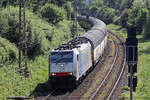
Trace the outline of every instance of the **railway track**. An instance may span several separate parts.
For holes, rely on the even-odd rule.
[[[53,91],[43,98],[41,99],[44,100],[71,100],[71,98],[74,98],[70,96],[70,91],[72,91],[72,89],[61,89],[57,88],[53,90]]]
[[[107,73],[103,79],[102,81],[101,79],[100,85],[96,88],[95,92],[91,94],[90,98],[86,98],[83,100],[87,99],[85,100],[96,100],[94,99],[103,100],[111,100],[111,96],[112,96],[120,80],[125,68],[125,55],[123,55],[124,57],[122,58],[124,58],[122,62],[120,63],[118,63],[118,61],[120,54],[123,51],[119,51],[119,50],[121,47],[121,45],[124,52],[123,54],[125,54],[125,46],[118,36],[112,33],[111,37],[113,38],[113,43],[114,43],[116,48],[115,49],[115,54],[112,65],[110,67],[109,71],[107,71]],[[59,91],[59,89],[55,89],[45,97],[41,100],[63,100],[61,99],[68,100],[78,100],[83,99],[82,96],[83,95],[74,94],[77,92],[83,88],[81,83],[81,87],[79,86],[80,89],[73,90],[76,91],[76,92],[68,92],[71,90],[66,90],[68,91],[65,93],[61,93],[65,91],[67,91],[65,90]],[[112,71],[114,71],[114,67],[116,67],[117,63],[121,65],[122,63],[123,67],[119,67],[121,68],[119,69],[116,68],[117,71],[118,69],[118,73],[115,71],[117,73],[116,76],[118,78],[115,78],[115,83],[111,84],[111,86],[109,86],[107,85],[111,77]],[[102,98],[97,95],[101,94],[105,94],[103,93],[101,92],[105,92],[106,87],[110,87],[109,90],[106,91],[106,95],[102,97]],[[120,44],[120,46],[117,45]],[[97,78],[99,78],[98,76]]]
[[[120,81],[122,76],[125,69],[126,61],[126,49],[125,45],[119,37],[111,32],[110,33],[112,34],[116,36],[116,37],[121,43],[124,49],[124,55],[123,66],[121,70],[120,74],[114,86],[110,92],[106,100],[110,100],[110,99],[114,92],[117,87],[118,83],[119,85],[119,81]]]
[[[48,99],[57,89],[58,88],[55,89],[49,94],[42,99],[43,100],[48,100]]]
[[[115,51],[115,56],[112,64],[110,68],[110,69],[101,83],[96,90],[91,96],[89,100],[93,100],[97,94],[100,89],[101,87],[102,89],[102,87],[105,83],[105,82],[110,74],[112,70],[117,59],[118,53],[118,46],[117,49]],[[115,43],[116,43],[115,39],[114,42]],[[116,46],[117,46],[117,45],[116,44]]]
[[[114,92],[117,87],[118,84],[121,79],[121,75],[122,76],[125,69],[126,59],[126,54],[125,56],[126,49],[125,51],[125,46],[120,38],[116,35],[109,31],[109,32],[112,36],[111,37],[115,39],[113,41],[116,47],[115,50],[116,48],[115,52],[115,56],[112,64],[108,72],[104,78],[101,82],[101,83],[97,88],[95,92],[93,93],[89,99],[90,100],[96,100],[94,99],[101,100],[111,100],[111,96],[112,96]],[[122,69],[120,65],[120,69],[121,68],[119,71],[121,72],[117,75],[117,73],[116,76],[118,77],[113,84],[109,81],[112,75],[116,73],[114,73],[111,72],[114,71],[113,68],[114,70],[118,62],[120,53],[119,54],[120,50],[119,52],[120,46],[119,48],[118,44],[121,44],[124,50],[124,57],[123,61],[121,65],[122,65]],[[108,90],[104,90],[108,87],[110,88]],[[117,39],[120,43],[119,43],[115,40]],[[102,95],[99,96],[98,95],[98,94],[102,94]],[[106,94],[107,95],[103,95],[103,94]]]

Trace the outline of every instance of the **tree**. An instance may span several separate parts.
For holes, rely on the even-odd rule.
[[[55,24],[56,24],[61,21],[65,19],[67,15],[66,14],[65,10],[63,8],[59,8],[59,7],[53,4],[47,4],[43,7],[42,7],[40,12],[42,17],[47,21],[50,23]]]
[[[71,2],[67,2],[64,6],[65,9],[67,13],[67,18],[69,19],[74,13],[74,12]]]
[[[107,6],[102,6],[104,7],[99,8],[96,14],[96,17],[100,19],[106,23],[107,24],[109,24],[113,22],[113,19],[116,13],[115,9],[106,7]]]
[[[90,11],[91,16],[96,16],[97,10],[98,12],[98,7],[94,6],[93,6],[89,8],[89,13]]]
[[[150,39],[150,11],[148,11],[148,14],[145,27],[144,28],[144,32],[143,37],[146,39]]]
[[[69,1],[71,0],[51,0],[51,3],[55,4],[59,6],[62,6]]]
[[[123,11],[123,15],[122,13],[120,20],[120,24],[122,27],[126,27],[127,26],[128,16],[128,9],[126,9]]]
[[[8,1],[7,0],[3,0],[0,2],[2,7],[6,7],[8,3]]]
[[[102,0],[104,1],[104,5],[105,4],[109,7],[114,8],[115,6],[115,1],[117,0]]]
[[[146,16],[147,10],[144,8],[140,8],[137,6],[133,6],[133,7],[129,9],[128,13],[129,17],[128,15],[127,27],[136,27],[136,32],[137,34],[141,34],[143,30],[144,25],[146,21]]]
[[[144,0],[145,2],[145,4],[146,8],[150,10],[150,0]]]

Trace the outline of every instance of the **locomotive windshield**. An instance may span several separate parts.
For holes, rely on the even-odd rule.
[[[51,52],[51,63],[64,63],[73,62],[73,51],[67,51],[63,52]]]

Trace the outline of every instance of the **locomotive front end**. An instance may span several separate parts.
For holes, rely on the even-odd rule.
[[[51,52],[50,56],[50,60],[49,73],[50,71],[49,75],[49,79],[52,85],[58,87],[60,87],[61,88],[66,86],[67,84],[67,87],[73,83],[75,82],[75,78],[74,76],[75,72],[74,63],[74,51],[72,50],[56,50],[55,52],[55,50]]]

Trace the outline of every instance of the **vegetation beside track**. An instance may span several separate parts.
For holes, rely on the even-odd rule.
[[[138,78],[138,87],[136,88],[136,92],[134,94],[134,99],[137,100],[149,100],[150,94],[149,87],[150,89],[150,83],[149,85],[150,79],[150,40],[145,40],[142,35],[137,35],[138,41],[139,42],[138,47],[138,67],[137,71],[138,70],[137,74]],[[113,32],[118,34],[124,38],[125,41],[127,34],[126,29],[121,28],[121,26],[119,26],[111,24],[110,26],[109,24],[107,28]],[[120,100],[123,98],[127,100],[129,100],[129,89],[128,87],[124,87],[123,89],[124,93],[120,96]]]
[[[68,1],[64,0],[62,7],[59,2],[55,3],[55,1],[53,1],[54,5],[54,19],[58,17],[60,18],[62,16],[56,15],[55,17],[55,13],[59,12],[61,12],[57,10],[63,9],[63,10],[66,14],[62,19],[54,23],[50,22],[47,22],[45,18],[44,17],[40,15],[40,10],[45,4],[40,2],[42,2],[49,3],[45,1],[41,1],[38,3],[41,3],[37,9],[32,9],[32,2],[30,6],[28,1],[27,3],[27,7],[26,12],[27,23],[28,53],[28,64],[29,70],[31,73],[31,77],[29,78],[24,77],[24,75],[19,73],[20,68],[18,68],[18,46],[19,38],[23,37],[23,34],[19,34],[18,29],[18,17],[18,13],[19,9],[16,4],[14,0],[14,2],[7,3],[9,4],[4,7],[0,7],[0,100],[6,99],[6,97],[17,96],[28,96],[37,88],[38,84],[42,83],[46,83],[48,81],[48,77],[49,55],[50,51],[55,48],[61,44],[65,43],[72,39],[71,33],[73,28],[71,27],[73,23],[72,24],[73,20],[70,19],[70,13],[73,13],[73,11],[70,11],[69,7],[73,9],[71,5],[70,1]],[[40,94],[40,92],[36,92],[31,96],[36,96]],[[78,31],[79,34],[84,32],[84,30],[80,28],[79,33]],[[22,69],[24,69],[24,66],[22,66]],[[78,27],[80,27],[79,24]]]

